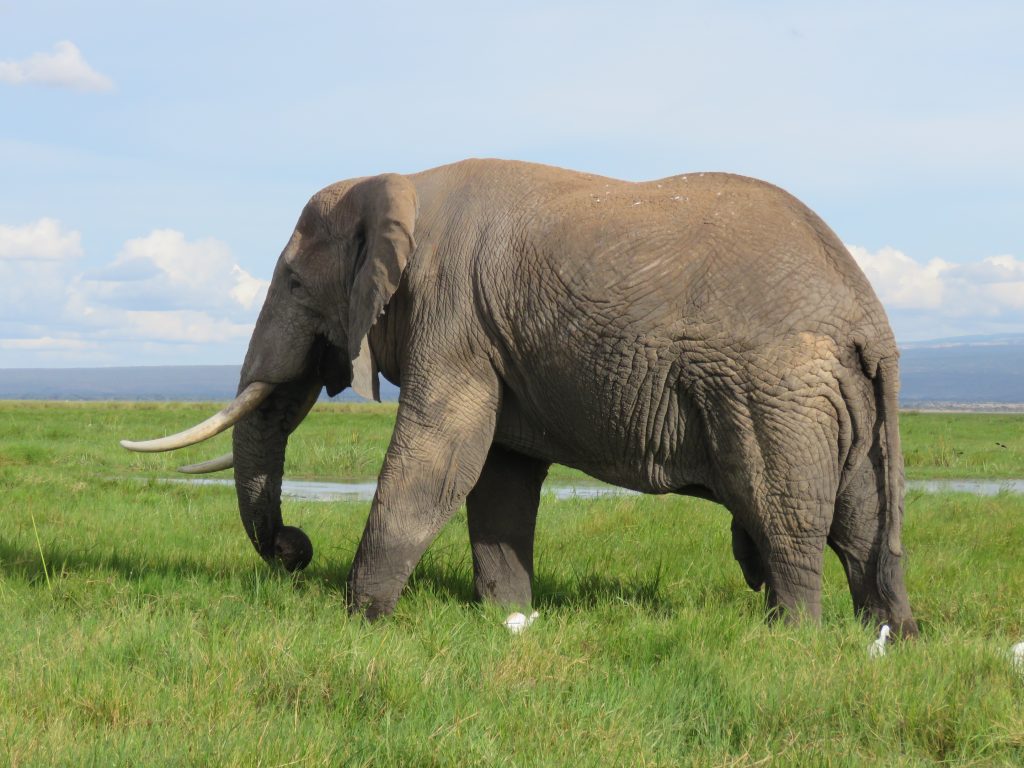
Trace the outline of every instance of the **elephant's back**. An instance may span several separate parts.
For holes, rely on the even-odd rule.
[[[494,301],[509,304],[509,314],[537,315],[536,304],[556,308],[551,317],[572,317],[604,325],[603,333],[635,337],[681,332],[719,342],[756,344],[776,336],[802,332],[824,333],[835,338],[851,334],[892,337],[884,312],[867,279],[834,232],[802,202],[777,186],[745,176],[710,172],[686,173],[646,182],[632,182],[538,164],[501,160],[471,159],[414,176],[429,216],[447,222],[450,210],[459,210],[458,228],[475,230],[464,241],[472,243],[481,286],[506,286],[512,295]]]
[[[691,333],[703,327],[710,334],[756,339],[783,333],[823,331],[835,336],[860,328],[869,333],[888,333],[884,312],[868,281],[836,234],[804,204],[778,187],[755,179],[718,172],[680,175],[645,183],[626,183],[594,176],[551,190],[551,196],[529,214],[528,238],[531,249],[544,263],[540,273],[558,276],[559,287],[577,302],[622,308],[626,316],[642,316],[652,323],[684,324]]]

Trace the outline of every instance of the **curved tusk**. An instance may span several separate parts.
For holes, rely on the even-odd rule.
[[[176,471],[180,473],[193,474],[203,474],[210,473],[232,468],[233,466],[233,452],[228,453],[210,460],[194,464],[179,467]]]
[[[136,442],[127,440],[120,441],[121,446],[129,450],[143,452],[156,452],[174,450],[192,445],[210,438],[229,428],[258,407],[274,389],[275,385],[263,382],[252,382],[234,400],[218,413],[201,423],[187,430],[165,437],[147,441]]]

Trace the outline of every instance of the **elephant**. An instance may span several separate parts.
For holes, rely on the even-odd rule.
[[[691,495],[717,501],[732,514],[733,552],[751,589],[764,589],[768,616],[820,621],[823,554],[829,544],[844,567],[855,611],[867,622],[887,623],[903,635],[917,634],[902,570],[903,466],[898,427],[898,349],[882,305],[848,251],[821,219],[789,193],[763,181],[726,173],[693,173],[638,183],[520,161],[471,159],[408,175],[390,173],[334,183],[311,196],[279,258],[242,367],[237,399],[210,420],[174,436],[124,445],[135,450],[169,450],[191,445],[233,425],[233,458],[235,482],[242,523],[258,554],[291,570],[305,567],[313,553],[307,536],[281,519],[280,491],[287,440],[324,389],[332,396],[347,388],[377,399],[379,374],[401,388],[395,426],[347,584],[350,611],[372,619],[391,613],[412,570],[441,528],[465,501],[472,552],[474,589],[479,598],[511,605],[531,605],[535,523],[543,480],[554,461],[609,483],[646,493]]]

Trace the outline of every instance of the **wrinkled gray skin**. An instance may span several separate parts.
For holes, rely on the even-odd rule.
[[[349,582],[351,608],[372,618],[389,613],[423,552],[463,500],[467,505],[477,593],[483,598],[523,606],[530,604],[534,529],[541,484],[552,461],[575,467],[599,479],[643,492],[687,494],[717,500],[733,514],[733,551],[751,588],[765,587],[770,614],[819,619],[824,547],[830,544],[844,564],[856,611],[906,634],[916,633],[900,565],[903,475],[896,414],[897,349],[882,307],[849,253],[821,220],[789,194],[760,181],[726,174],[693,174],[638,184],[520,162],[471,160],[407,176],[387,175],[333,184],[311,197],[278,264],[241,373],[240,389],[257,380],[281,385],[261,408],[234,428],[235,475],[242,520],[259,553],[295,569],[312,556],[305,534],[281,524],[280,489],[286,441],[323,385],[333,394],[348,386],[370,394],[378,371],[402,389],[396,424]]]

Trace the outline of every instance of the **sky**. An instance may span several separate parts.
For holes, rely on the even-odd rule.
[[[1024,331],[1024,2],[574,2],[376,2],[372,3],[66,2],[0,0],[0,367],[228,364],[241,362],[277,257],[309,195],[335,180],[384,172],[413,172],[474,155],[529,160],[638,181],[697,171],[729,171],[766,179],[797,195],[834,229],[871,279],[900,341]]]

